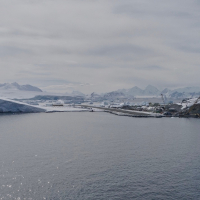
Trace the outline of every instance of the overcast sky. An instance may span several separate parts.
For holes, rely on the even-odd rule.
[[[200,0],[99,0],[16,0],[12,1],[6,0],[0,0],[0,83],[16,81],[21,84],[28,83],[39,87],[47,91],[51,91],[64,92],[70,89],[77,90],[87,93],[95,91],[100,93],[125,88],[130,88],[136,85],[142,88],[150,84],[162,88],[166,87],[173,88],[184,86],[200,86]]]

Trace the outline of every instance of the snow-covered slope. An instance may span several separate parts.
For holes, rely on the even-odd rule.
[[[30,113],[45,112],[45,109],[39,107],[33,106],[27,104],[12,100],[6,99],[2,99],[1,97],[0,102],[0,113]]]
[[[182,110],[186,108],[188,108],[194,105],[195,104],[200,104],[200,99],[196,98],[191,98],[193,99],[183,100],[185,101],[181,103],[177,103],[177,104],[182,106],[181,110],[182,108]]]

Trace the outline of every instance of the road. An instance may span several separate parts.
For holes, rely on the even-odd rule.
[[[110,108],[100,107],[85,105],[81,105],[81,107],[88,108],[95,108],[104,110],[110,112],[115,112],[128,114],[134,116],[138,116],[142,117],[142,116],[147,117],[151,117],[155,116],[154,117],[159,115],[160,114],[153,113],[149,112],[151,113],[141,111],[127,110],[115,108]]]

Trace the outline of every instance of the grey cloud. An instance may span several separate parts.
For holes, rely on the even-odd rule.
[[[27,49],[25,49],[13,46],[0,46],[0,57],[11,56],[17,55],[18,54],[23,54],[21,53],[26,54],[32,53]]]
[[[101,56],[119,56],[129,54],[146,54],[152,52],[148,49],[144,48],[140,46],[129,44],[122,44],[116,45],[112,44],[114,45],[108,45],[89,50],[87,53],[89,54]]]
[[[81,83],[79,82],[75,82],[66,80],[58,79],[52,79],[54,78],[50,79],[40,80],[42,85],[42,86],[57,85],[62,85],[73,84],[78,85]]]
[[[120,82],[122,84],[126,83],[126,86],[123,88],[130,88],[134,86],[139,86],[144,89],[147,85],[146,78],[147,77],[137,76],[137,74],[135,74],[131,76],[129,75],[126,76],[128,77],[124,77],[116,78],[116,81]],[[176,88],[184,86],[181,84],[183,83],[179,83],[172,81],[170,82],[166,80],[159,80],[155,78],[148,79],[148,84],[155,86],[160,89],[163,89],[167,87],[170,88]],[[121,87],[120,89],[122,89]]]
[[[166,17],[178,17],[185,18],[192,17],[193,15],[192,13],[186,12],[181,12],[166,10],[168,11],[163,12],[159,10],[147,9],[143,7],[144,5],[138,6],[130,4],[128,5],[118,6],[114,8],[113,12],[116,14],[125,14],[134,17],[140,17],[141,19],[145,17],[155,16]]]
[[[186,45],[181,45],[181,44],[177,46],[176,45],[177,49],[178,49],[185,52],[192,53],[200,53],[200,46],[194,47],[196,46]]]
[[[49,74],[47,73],[34,71],[26,70],[20,70],[19,72],[18,70],[18,75],[29,75],[31,72],[31,75],[39,77],[40,76],[45,76]]]
[[[99,63],[88,63],[84,64],[79,64],[71,65],[71,67],[77,67],[81,66],[83,68],[98,69],[104,69],[108,67],[108,65]]]
[[[89,87],[85,85],[80,87],[85,92],[111,90],[136,85],[146,85],[150,84],[155,85],[162,83],[168,85],[178,85],[183,82],[188,84],[193,80],[192,84],[200,84],[198,78],[199,70],[200,34],[199,1],[181,0],[174,1],[174,0],[163,1],[157,0],[110,0],[95,1],[87,0],[83,1],[79,0],[60,0],[54,1],[47,0],[35,1],[18,0],[14,1],[0,1],[0,54],[1,58],[0,62],[1,70],[0,78],[2,82],[8,82],[8,80],[16,81],[17,78],[25,83],[31,83],[35,82],[37,86],[44,85],[62,85],[73,82],[78,83],[94,83]]]
[[[0,30],[0,36],[3,37],[9,37],[7,36],[14,37],[20,37],[35,38],[35,39],[42,38],[47,38],[51,39],[60,37],[60,35],[58,34],[52,34],[45,32],[30,29],[18,28],[10,28],[8,29]]]
[[[115,7],[114,6],[113,13],[118,14],[126,14],[131,15],[138,14],[142,14],[146,13],[141,9],[137,9],[136,6],[136,4],[133,5],[130,3],[131,4],[119,5]]]
[[[143,66],[137,67],[137,69],[142,70],[147,70],[151,71],[152,70],[156,70],[154,71],[158,70],[160,71],[161,70],[166,70],[166,68],[160,66],[154,65],[150,66]]]
[[[128,15],[134,17],[139,17],[141,18],[153,16],[158,17],[177,17],[184,18],[193,17],[194,15],[194,13],[192,13],[187,10],[183,11],[182,9],[181,11],[181,5],[185,3],[183,2],[188,2],[187,0],[183,0],[162,2],[158,0],[154,0],[150,1],[140,0],[142,1],[125,1],[125,3],[121,3],[117,5],[113,8],[113,13],[118,14],[123,14]],[[179,5],[178,9],[177,10],[177,6]],[[168,6],[171,5],[170,7]]]

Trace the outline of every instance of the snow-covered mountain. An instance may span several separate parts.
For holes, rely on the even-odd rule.
[[[128,89],[121,89],[116,91],[116,92],[120,92],[124,94],[125,94],[126,97],[132,96],[136,97],[140,96],[141,97],[157,97],[161,95],[162,93],[165,97],[170,98],[178,99],[181,98],[191,98],[200,96],[200,87],[189,87],[179,88],[171,90],[167,88],[166,88],[163,90],[162,91],[151,85],[148,85],[144,90],[136,86],[132,88]]]
[[[72,90],[74,91],[70,92],[66,92],[65,94],[69,96],[75,96],[73,97],[78,96],[83,96],[84,98],[85,94],[79,91]]]
[[[110,92],[105,94],[103,97],[105,99],[110,100],[120,98],[125,98],[125,94],[123,92],[119,92],[113,91],[115,92]]]
[[[127,96],[132,95],[130,96],[134,96],[139,95],[139,96],[143,94],[143,90],[136,86],[130,89],[120,89],[115,92],[121,92],[125,94]]]
[[[179,88],[171,91],[174,91],[182,93],[199,93],[200,91],[200,87],[187,87],[183,88]]]
[[[0,97],[10,98],[13,99],[17,98],[18,99],[29,98],[33,97],[37,95],[41,95],[41,93],[44,94],[44,92],[40,89],[37,87],[30,85],[19,85],[19,84],[15,82],[16,83],[6,83],[0,84]]]
[[[160,92],[162,93],[160,94],[166,94],[171,92],[171,90],[167,88],[166,88]]]
[[[172,90],[167,89],[167,88],[162,91],[162,95],[163,93],[166,97],[171,98],[176,98],[174,99],[183,98],[188,98],[199,97],[200,95],[200,87],[183,87],[185,88],[180,88]]]
[[[155,87],[151,85],[148,85],[144,90],[136,86],[132,87],[134,88],[127,89],[123,89],[117,90],[117,92],[121,92],[125,94],[127,96],[156,96],[160,95],[160,91]]]
[[[25,91],[29,91],[42,92],[42,90],[37,87],[27,84],[28,85],[19,85],[19,84],[15,82],[13,83],[6,83],[0,84],[0,90],[14,90]]]
[[[95,101],[93,102],[98,101],[103,101],[104,100],[102,95],[100,94],[98,94],[94,92],[88,95],[85,95],[85,99],[90,101],[92,102]]]
[[[149,85],[144,89],[143,94],[143,95],[148,96],[155,96],[160,95],[160,91],[155,87],[151,85]]]

